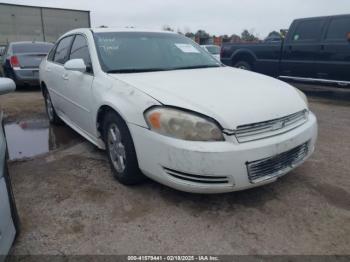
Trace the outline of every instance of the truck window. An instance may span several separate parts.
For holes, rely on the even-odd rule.
[[[300,21],[297,25],[292,37],[292,41],[296,42],[301,41],[317,41],[320,37],[324,24],[325,21],[320,19],[316,19],[318,20],[308,20]]]
[[[333,18],[330,23],[326,37],[326,40],[342,40],[346,41],[347,39],[347,34],[350,33],[350,17],[340,17],[338,18]]]

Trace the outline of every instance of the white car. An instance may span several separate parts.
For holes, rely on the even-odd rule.
[[[13,194],[12,189],[10,177],[8,173],[7,167],[6,156],[7,150],[6,139],[4,133],[2,122],[2,112],[0,112],[0,121],[1,125],[0,130],[0,262],[7,260],[5,256],[6,256],[10,250],[15,238],[18,233],[19,225],[19,221],[17,211]],[[0,77],[0,95],[2,95],[15,90],[15,83],[10,79]]]
[[[106,149],[113,173],[116,179],[127,185],[141,182],[145,176],[176,189],[195,193],[218,193],[235,191],[263,185],[274,181],[305,161],[313,153],[317,134],[317,123],[314,114],[309,111],[305,95],[286,83],[258,74],[224,66],[191,40],[175,33],[158,31],[145,31],[133,29],[79,29],[68,32],[60,38],[40,67],[40,80],[49,118],[52,123],[64,122],[101,149]]]
[[[214,57],[219,61],[220,61],[220,53],[221,49],[220,46],[214,45],[200,45],[206,50]]]

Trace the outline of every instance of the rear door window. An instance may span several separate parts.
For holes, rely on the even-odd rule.
[[[350,32],[350,17],[341,17],[337,18],[333,18],[330,23],[328,29],[326,37],[326,40],[334,41],[335,40],[339,41],[340,40],[347,41],[347,36]]]
[[[60,64],[64,64],[67,60],[68,59],[69,51],[73,37],[74,36],[69,36],[62,39],[57,46],[54,57],[53,61]]]
[[[309,41],[316,41],[320,39],[324,25],[325,25],[325,20],[323,19],[316,19],[314,20],[307,20],[301,21],[297,24],[296,28],[292,37],[292,41],[294,42]]]

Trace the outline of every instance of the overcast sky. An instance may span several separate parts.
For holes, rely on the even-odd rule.
[[[168,25],[174,28],[184,31],[188,29],[192,31],[203,29],[212,34],[226,34],[230,35],[234,33],[239,34],[245,29],[253,30],[260,37],[264,37],[273,30],[288,28],[293,19],[297,18],[326,15],[345,14],[350,14],[350,0],[12,0],[0,1],[0,2],[30,5],[91,10],[92,27],[103,25],[119,27],[132,26],[145,28],[160,29],[164,25]]]

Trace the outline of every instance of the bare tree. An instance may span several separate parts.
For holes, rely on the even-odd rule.
[[[163,25],[162,29],[165,31],[169,31],[174,32],[175,30],[171,27],[168,25]]]

